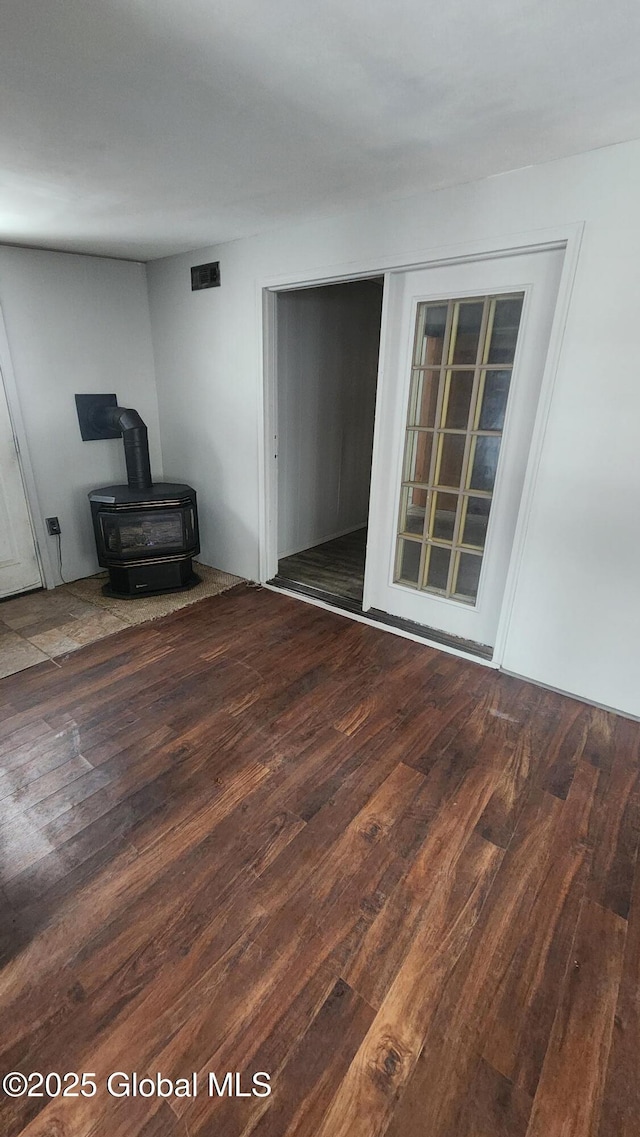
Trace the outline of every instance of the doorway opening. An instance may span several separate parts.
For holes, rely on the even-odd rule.
[[[276,293],[276,329],[277,423],[278,571],[273,583],[320,598],[348,610],[361,611],[363,592],[384,278],[380,276]]]
[[[263,581],[405,633],[499,665],[504,646],[513,578],[522,549],[517,527],[531,505],[531,483],[525,493],[525,469],[536,460],[548,410],[552,368],[546,361],[554,328],[553,352],[557,354],[558,300],[562,278],[562,311],[567,303],[566,238],[543,244],[399,268],[369,278],[265,288],[265,492]],[[364,512],[347,523],[339,511],[344,494],[343,463],[355,450],[344,446],[344,424],[339,412],[344,390],[354,390],[352,355],[331,302],[362,287],[378,290],[375,321],[359,342],[358,361],[370,354],[370,423]],[[307,524],[320,503],[331,502],[332,520],[314,533]],[[347,380],[344,388],[335,383],[338,357]],[[346,326],[363,328],[361,314]],[[330,445],[318,445],[323,432]],[[575,270],[576,242],[570,263]]]

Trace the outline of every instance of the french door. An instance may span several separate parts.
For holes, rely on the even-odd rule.
[[[2,378],[0,373],[0,598],[41,586],[42,581],[38,564],[26,497]]]
[[[555,249],[393,274],[388,281],[387,316],[377,406],[364,605],[469,641],[492,646],[495,642],[562,265],[563,250]]]

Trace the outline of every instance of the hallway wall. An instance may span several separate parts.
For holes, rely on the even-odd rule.
[[[278,518],[278,556],[285,557],[367,524],[381,314],[382,281],[365,281],[279,293],[277,300]]]

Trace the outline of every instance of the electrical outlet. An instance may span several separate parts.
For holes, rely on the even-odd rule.
[[[61,530],[60,523],[58,517],[45,518],[45,522],[47,527],[47,531],[49,535],[61,535]]]

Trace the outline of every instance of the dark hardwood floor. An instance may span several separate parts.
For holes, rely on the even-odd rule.
[[[0,1072],[93,1073],[97,1094],[72,1098],[0,1097],[0,1130],[5,1137],[242,1137],[638,1137],[640,1130],[640,870],[638,866],[640,725],[285,596],[244,586],[156,622],[131,629],[0,682],[0,896],[3,924],[0,934]],[[111,1097],[105,1079],[114,1071],[181,1078],[200,1073],[198,1097]],[[271,1075],[270,1097],[208,1097],[207,1074],[240,1073],[243,1093],[259,1070]]]

